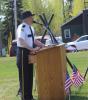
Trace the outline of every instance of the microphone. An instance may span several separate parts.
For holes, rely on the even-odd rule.
[[[33,21],[33,23],[41,25],[44,25],[40,23],[38,23],[40,22]]]

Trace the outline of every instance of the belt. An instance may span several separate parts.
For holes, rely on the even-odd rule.
[[[23,50],[25,52],[31,53],[29,52],[31,51],[26,48],[20,47],[18,47],[16,48],[22,51]]]

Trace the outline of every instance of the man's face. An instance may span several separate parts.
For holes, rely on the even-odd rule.
[[[27,18],[28,23],[31,25],[33,22],[33,16],[31,16]]]

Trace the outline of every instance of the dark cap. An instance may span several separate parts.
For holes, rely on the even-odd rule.
[[[34,16],[36,14],[32,14],[31,11],[26,11],[24,12],[23,12],[21,17],[22,19],[23,20],[27,18],[28,17]]]

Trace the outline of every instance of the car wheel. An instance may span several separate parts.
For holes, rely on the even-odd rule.
[[[74,48],[75,48],[74,52],[78,52],[77,47],[74,45],[70,45]]]

